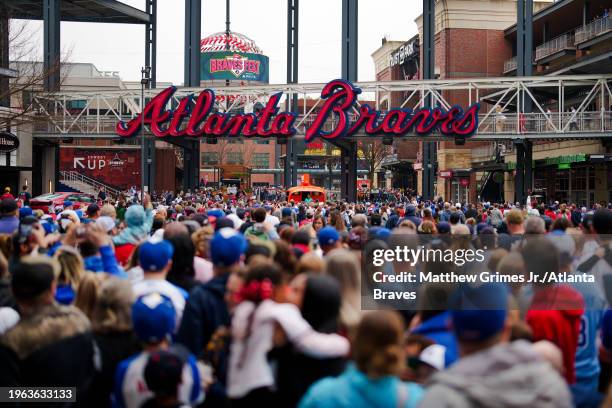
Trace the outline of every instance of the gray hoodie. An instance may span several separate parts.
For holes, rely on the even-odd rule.
[[[471,408],[476,407],[489,408],[521,408],[525,407],[550,408],[572,407],[572,399],[569,389],[560,375],[546,362],[541,359],[533,350],[530,343],[523,341],[517,341],[507,344],[501,344],[461,359],[448,369],[433,376],[419,407],[451,408]]]

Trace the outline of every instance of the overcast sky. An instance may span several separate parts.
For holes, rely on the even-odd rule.
[[[61,22],[62,51],[69,51],[69,62],[93,62],[99,70],[118,71],[124,80],[139,80],[141,67],[144,61],[144,25],[92,24]],[[341,34],[341,0],[301,0],[300,4],[299,63],[299,82],[324,82],[340,76]],[[374,68],[371,53],[379,47],[383,36],[396,40],[407,40],[418,32],[414,20],[421,12],[423,3],[419,0],[359,0],[359,81],[374,80]],[[231,29],[251,37],[270,59],[270,83],[286,83],[286,0],[231,0]],[[176,84],[183,84],[184,0],[158,0],[158,81],[167,81]],[[202,37],[225,29],[225,0],[202,0]],[[31,27],[42,54],[42,22],[30,22]],[[144,0],[122,0],[135,7],[144,8]]]

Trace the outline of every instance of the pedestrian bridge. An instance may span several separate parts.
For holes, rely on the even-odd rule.
[[[487,141],[517,139],[546,140],[612,138],[612,75],[581,75],[574,76],[506,77],[470,79],[376,82],[363,82],[354,84],[362,91],[353,107],[352,121],[356,118],[360,105],[367,103],[377,110],[388,110],[388,100],[400,101],[399,105],[390,108],[417,109],[429,104],[447,110],[458,104],[464,108],[475,103],[480,103],[477,131],[468,139]],[[114,91],[67,91],[34,94],[33,99],[33,135],[37,138],[84,138],[88,139],[117,138],[115,128],[118,121],[127,121],[138,116],[141,110],[141,90],[118,90]],[[291,110],[291,104],[298,98],[300,111],[296,123],[296,138],[303,137],[306,129],[311,125],[324,101],[320,94],[325,84],[280,84],[273,85],[234,87],[221,87],[214,89],[216,97],[215,109],[219,112],[251,112],[257,104],[265,104],[271,95],[282,92],[286,110]],[[199,94],[202,88],[178,88],[171,99],[168,108],[175,108],[182,97]],[[448,140],[448,137],[435,132],[426,136],[410,134],[401,137],[419,140]],[[325,122],[324,130],[335,129],[337,118],[332,113]],[[148,89],[144,91],[145,102],[157,95],[162,89]],[[361,131],[352,137],[371,137]]]

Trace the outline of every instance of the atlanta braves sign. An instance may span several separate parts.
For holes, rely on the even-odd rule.
[[[367,135],[404,136],[411,133],[422,135],[438,134],[463,139],[472,135],[477,130],[479,104],[473,104],[465,111],[456,105],[448,110],[437,107],[433,109],[394,109],[384,112],[376,110],[366,104],[360,106],[355,115],[353,111],[360,89],[348,82],[341,80],[334,80],[325,85],[321,93],[321,98],[324,102],[321,108],[305,131],[305,140],[309,141],[315,138],[332,139],[354,135],[362,129]],[[173,111],[167,109],[170,100],[177,88],[169,87],[153,98],[143,109],[144,122],[156,137],[209,136],[287,137],[295,134],[296,114],[289,112],[279,112],[279,104],[282,94],[278,93],[271,96],[261,112],[254,114],[219,113],[214,111],[215,95],[211,89],[204,89],[195,99],[191,96],[184,97]],[[140,115],[126,123],[122,121],[117,124],[116,131],[119,136],[128,137],[136,135],[140,128],[142,120]],[[333,114],[334,120],[331,129],[324,130],[327,121]]]

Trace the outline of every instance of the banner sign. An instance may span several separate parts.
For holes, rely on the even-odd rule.
[[[394,109],[384,112],[376,110],[366,104],[356,106],[357,96],[361,93],[361,89],[343,80],[334,80],[325,85],[321,93],[321,98],[324,102],[321,107],[305,130],[305,141],[309,142],[316,138],[333,139],[353,136],[363,128],[366,135],[375,136],[404,136],[410,133],[425,135],[436,133],[446,136],[463,139],[472,135],[477,130],[479,104],[473,104],[466,111],[456,105],[448,110],[440,108],[404,109]],[[219,136],[272,137],[289,137],[297,132],[295,126],[297,115],[291,112],[279,112],[280,92],[270,96],[264,108],[259,113],[219,113],[214,110],[215,96],[212,89],[204,89],[194,101],[191,95],[183,98],[174,110],[167,109],[176,87],[169,87],[150,100],[145,106],[143,112],[127,123],[120,121],[116,127],[116,133],[123,137],[130,137],[139,133],[144,113],[144,122],[156,137],[180,137],[187,136],[196,137]],[[333,115],[334,120],[331,128],[325,126],[328,119]]]
[[[60,147],[59,168],[60,171],[76,171],[91,178],[96,179],[106,184],[122,190],[126,190],[135,185],[140,185],[140,149],[105,149]]]
[[[17,136],[9,132],[0,132],[0,153],[9,153],[14,151],[18,149],[20,144],[19,140]]]
[[[229,51],[220,51],[218,52],[207,52],[201,53],[201,80],[233,80],[256,81],[265,83],[269,83],[268,57],[260,54],[244,53],[240,53]]]

